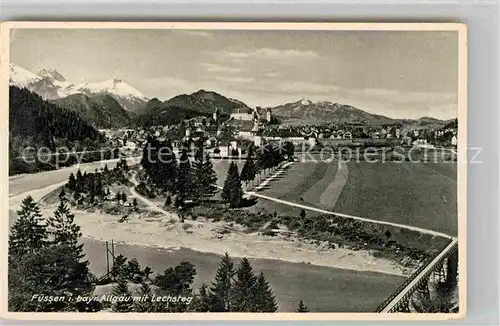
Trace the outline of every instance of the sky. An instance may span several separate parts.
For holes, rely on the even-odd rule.
[[[180,94],[189,94],[201,89],[217,92],[227,97],[238,99],[251,106],[273,106],[305,99],[313,101],[328,101],[351,105],[368,112],[396,118],[418,118],[424,116],[446,119],[457,117],[458,63],[458,32],[376,31],[296,31],[176,30],[16,29],[11,36],[10,61],[34,73],[44,68],[54,68],[72,83],[96,82],[118,76],[150,98],[165,100]]]

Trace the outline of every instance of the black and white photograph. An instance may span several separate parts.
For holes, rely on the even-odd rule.
[[[5,24],[2,69],[4,139],[8,139],[8,175],[5,180],[4,237],[5,304],[8,313],[73,313],[76,319],[97,318],[126,319],[133,314],[153,315],[160,319],[229,317],[255,312],[255,316],[306,319],[310,316],[368,313],[403,318],[458,318],[465,315],[465,223],[466,59],[465,24],[247,23],[35,23],[20,23]]]

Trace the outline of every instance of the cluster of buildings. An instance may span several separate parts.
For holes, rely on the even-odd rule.
[[[403,130],[402,124],[388,124],[384,125],[368,124],[344,124],[340,125],[330,124],[319,126],[286,126],[278,124],[273,116],[271,109],[258,107],[254,108],[242,107],[234,110],[227,119],[222,119],[217,108],[210,117],[200,116],[185,120],[179,124],[175,125],[130,129],[123,129],[116,131],[105,131],[110,133],[108,137],[114,146],[132,150],[142,147],[150,134],[160,139],[171,139],[176,147],[203,139],[207,148],[211,148],[216,152],[224,156],[236,151],[240,152],[243,144],[254,143],[257,147],[268,141],[291,142],[295,145],[305,144],[313,148],[320,142],[348,142],[354,139],[399,139],[404,144],[418,146],[436,143],[445,139],[455,147],[457,143],[457,128],[448,128]]]

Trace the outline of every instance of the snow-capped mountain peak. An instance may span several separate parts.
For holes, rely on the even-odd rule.
[[[301,104],[304,105],[311,105],[312,103],[312,101],[308,100],[304,98],[304,99],[301,100]]]
[[[38,76],[42,77],[43,78],[48,78],[61,82],[65,82],[66,80],[55,68],[51,68],[49,69],[42,69],[38,72]]]
[[[9,84],[12,85],[17,86],[21,88],[25,88],[30,86],[39,81],[41,78],[27,70],[12,63],[10,63],[9,68]]]
[[[125,109],[133,111],[141,108],[149,99],[136,89],[120,78],[116,77],[100,82],[88,83],[76,85],[67,80],[55,69],[43,69],[38,72],[38,75],[34,74],[23,68],[11,63],[10,66],[10,84],[22,88],[26,88],[36,93],[46,100],[53,100],[66,97],[74,94],[81,93],[89,95],[92,94],[109,94],[119,102]]]
[[[147,98],[139,91],[127,83],[121,78],[114,77],[112,78],[101,82],[87,83],[79,86],[78,88],[81,92],[86,93],[108,93],[119,97],[128,98],[136,98],[142,100],[147,100]]]

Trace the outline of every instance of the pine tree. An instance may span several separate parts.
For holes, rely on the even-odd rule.
[[[183,150],[181,154],[178,169],[177,177],[176,190],[179,196],[183,199],[185,199],[191,196],[193,192],[192,173],[191,168],[191,164],[189,160],[188,154],[186,150]]]
[[[97,307],[91,305],[79,304],[74,301],[67,300],[55,302],[45,302],[31,301],[34,294],[53,296],[66,296],[70,294],[74,297],[81,295],[90,296],[93,290],[91,279],[87,264],[81,262],[72,248],[66,245],[51,245],[34,251],[9,262],[8,266],[9,270],[8,276],[9,288],[9,311],[45,311],[49,312],[80,311],[88,311]]]
[[[133,312],[153,312],[154,310],[154,303],[151,302],[152,294],[153,294],[150,287],[147,282],[142,282],[140,288],[137,292],[137,296],[138,296],[144,299],[144,301],[142,300],[138,300],[133,302],[133,306],[132,308]]]
[[[204,282],[199,289],[199,294],[196,298],[196,300],[194,303],[194,307],[193,311],[198,312],[208,312],[213,310],[210,310],[210,295],[209,290],[206,284]]]
[[[304,220],[306,216],[306,211],[303,209],[301,209],[300,214],[301,219]]]
[[[72,190],[70,191],[75,191],[76,189],[76,184],[77,182],[74,174],[72,173],[70,173],[70,174],[67,185],[68,189]]]
[[[127,195],[124,193],[121,194],[121,199],[123,202],[123,203],[127,202]]]
[[[65,197],[66,197],[65,189],[64,186],[61,189],[61,190],[59,194],[59,199],[62,201],[66,199]]]
[[[255,306],[255,310],[258,312],[276,312],[278,308],[275,297],[271,288],[263,273],[261,272],[257,279],[257,282],[255,290],[253,302]]]
[[[118,280],[117,285],[113,286],[111,294],[119,298],[127,299],[129,300],[116,300],[116,302],[113,302],[111,307],[113,312],[131,312],[133,307],[132,296],[128,288],[127,282],[125,278],[121,277]]]
[[[240,178],[241,181],[245,182],[245,185],[249,180],[249,160],[247,159],[244,164],[241,171]]]
[[[52,244],[59,245],[66,245],[73,248],[74,252],[78,254],[79,257],[83,257],[82,250],[84,244],[78,245],[78,243],[82,235],[80,231],[80,227],[74,223],[74,215],[70,211],[65,202],[61,201],[57,208],[54,212],[54,216],[48,217],[48,232],[52,237]]]
[[[170,139],[163,142],[158,141],[156,138],[148,137],[147,143],[143,149],[143,156],[140,165],[142,166],[151,182],[165,191],[170,191],[174,190],[176,183],[177,170],[178,168],[176,159]]]
[[[236,272],[236,277],[232,287],[231,304],[231,308],[230,306],[232,312],[255,312],[255,305],[253,301],[254,297],[257,280],[254,274],[251,266],[247,258],[243,258]]]
[[[310,311],[308,309],[304,304],[302,298],[299,303],[299,305],[297,311],[297,312],[301,313],[305,313]]]
[[[31,253],[38,249],[45,247],[48,243],[46,226],[42,222],[42,217],[38,203],[34,201],[33,197],[29,196],[22,200],[21,210],[17,211],[18,218],[11,228],[11,233],[9,237],[9,256],[21,256],[27,253]]]
[[[223,187],[221,196],[224,201],[234,208],[240,206],[242,200],[243,192],[240,179],[237,165],[233,162],[231,162],[229,167],[227,176]]]
[[[254,159],[249,157],[245,162],[241,172],[241,180],[246,182],[247,183],[254,180],[256,172],[257,172],[256,169]]]
[[[226,253],[219,264],[215,278],[210,289],[210,300],[209,311],[214,312],[225,312],[230,311],[231,288],[233,279],[235,272],[233,267],[233,263],[229,257],[228,253]]]
[[[75,192],[80,193],[84,192],[83,191],[83,182],[84,184],[83,176],[80,169],[78,169],[76,176]]]
[[[203,156],[203,150],[201,150],[201,154],[195,155],[195,161],[193,164],[193,180],[195,187],[193,188],[195,197],[203,202],[206,198],[211,197],[217,192],[216,181],[217,183],[217,176],[210,158],[208,153]]]
[[[97,197],[102,198],[105,196],[105,192],[103,186],[102,180],[101,179],[100,174],[96,174],[95,176],[94,189],[94,193]]]

